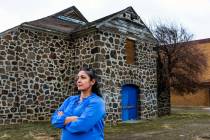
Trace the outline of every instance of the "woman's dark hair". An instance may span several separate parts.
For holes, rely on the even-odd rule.
[[[98,83],[98,78],[96,74],[95,70],[91,69],[93,68],[86,67],[82,67],[81,69],[80,67],[80,71],[85,71],[86,73],[90,78],[90,80],[93,80],[94,78],[95,82],[94,85],[92,87],[92,92],[96,94],[97,96],[102,97],[102,95],[101,95]]]

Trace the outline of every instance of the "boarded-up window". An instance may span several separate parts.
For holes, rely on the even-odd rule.
[[[130,39],[126,39],[125,47],[126,59],[126,63],[129,64],[134,64],[135,62],[135,41]]]

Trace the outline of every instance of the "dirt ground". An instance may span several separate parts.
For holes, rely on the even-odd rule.
[[[171,115],[158,118],[151,120],[141,120],[132,122],[121,123],[116,126],[109,126],[109,124],[106,124],[105,131],[105,140],[210,140],[210,108],[205,108],[201,107],[193,108],[173,107]],[[38,123],[33,123],[23,124],[11,126],[0,126],[0,140],[59,140],[60,134],[60,130],[52,127],[49,122],[40,122]]]
[[[180,108],[173,108],[172,111],[172,115],[170,116],[161,118],[156,120],[141,122],[140,120],[139,123],[126,125],[122,124],[121,123],[122,127],[125,126],[125,129],[121,128],[118,129],[122,129],[121,130],[115,133],[107,133],[105,136],[105,140],[210,140],[210,108],[205,108],[201,107],[195,108],[183,108],[178,107]],[[148,125],[148,128],[140,128],[145,126],[147,127]],[[131,127],[129,126],[132,125]]]

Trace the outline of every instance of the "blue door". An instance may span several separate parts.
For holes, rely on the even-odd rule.
[[[126,85],[122,87],[121,95],[122,97],[122,121],[131,120],[136,120],[138,116],[137,113],[137,104],[138,92],[138,88],[136,86],[132,85]]]

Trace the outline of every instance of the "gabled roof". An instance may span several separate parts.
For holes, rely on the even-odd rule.
[[[87,20],[74,5],[71,7],[66,9],[62,11],[44,18],[39,19],[34,21],[28,22],[23,23],[22,25],[31,26],[45,29],[49,30],[53,30],[61,32],[69,33],[74,30],[74,29],[85,24],[89,22]]]
[[[95,30],[99,28],[106,26],[105,29],[107,26],[105,25],[111,25],[107,28],[112,29],[119,31],[126,30],[128,30],[129,31],[131,26],[129,25],[131,24],[135,25],[135,28],[140,30],[136,30],[132,27],[132,31],[137,33],[138,34],[140,33],[138,32],[143,32],[150,36],[151,32],[149,30],[137,14],[132,7],[128,7],[120,11],[107,16],[99,19],[92,22],[88,22],[87,20],[74,5],[71,7],[66,9],[62,11],[44,18],[39,19],[34,21],[28,22],[23,23],[22,26],[28,27],[32,27],[37,29],[41,29],[54,32],[58,31],[59,32],[73,35],[74,37],[77,34],[88,32],[92,30]],[[118,27],[120,28],[122,29],[118,29]]]
[[[93,28],[93,27],[98,28],[107,22],[115,18],[120,16],[120,17],[124,18],[122,17],[126,18],[126,13],[131,13],[132,18],[136,20],[136,22],[138,21],[137,25],[138,24],[142,26],[145,26],[146,28],[146,26],[143,22],[138,15],[131,6],[129,7],[128,7],[120,11],[107,16],[97,20],[90,22],[83,26],[78,27],[75,31],[79,31],[84,29]]]

